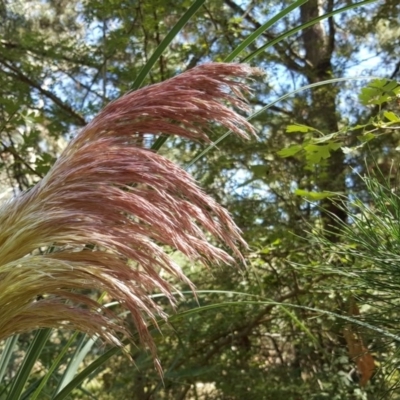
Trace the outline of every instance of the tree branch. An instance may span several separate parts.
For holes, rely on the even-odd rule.
[[[39,177],[39,178],[43,178],[43,175],[38,172],[27,163],[18,153],[12,146],[8,146],[1,141],[0,142],[0,143],[3,147],[3,152],[8,152],[11,154],[20,162],[31,172],[35,175]]]
[[[296,72],[303,73],[305,72],[305,68],[299,64],[292,58],[287,55],[286,52],[287,51],[294,55],[293,51],[290,47],[286,46],[286,48],[279,43],[274,45],[275,50],[279,53],[280,59],[286,66],[288,68]],[[251,23],[254,27],[258,29],[262,26],[250,13],[243,9],[232,0],[224,0],[224,3],[234,11],[239,14],[247,21]],[[274,39],[277,37],[265,31],[262,35],[269,41]]]
[[[12,77],[36,89],[43,95],[51,100],[59,107],[73,118],[75,119],[77,125],[81,126],[85,126],[87,123],[83,117],[73,110],[70,106],[66,104],[51,92],[45,89],[38,83],[33,80],[24,74],[17,68],[6,60],[0,57],[0,63],[4,65],[8,69],[13,72],[4,71],[7,75]]]

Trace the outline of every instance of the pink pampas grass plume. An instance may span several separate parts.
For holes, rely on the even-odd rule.
[[[42,327],[66,327],[96,335],[113,344],[121,345],[120,336],[129,334],[121,320],[85,294],[89,291],[105,291],[131,313],[142,343],[155,354],[154,344],[147,328],[149,321],[155,323],[158,316],[166,317],[149,294],[160,291],[174,303],[173,286],[158,273],[161,269],[194,287],[180,269],[162,249],[165,245],[178,250],[192,260],[210,264],[233,262],[232,256],[209,242],[207,235],[212,235],[231,249],[234,256],[242,259],[238,246],[245,245],[236,226],[227,212],[199,188],[189,174],[163,157],[139,145],[143,134],[172,134],[196,140],[208,140],[204,130],[212,120],[245,138],[255,132],[250,124],[226,104],[246,111],[242,93],[248,90],[242,79],[258,72],[245,65],[211,63],[195,68],[164,82],[129,93],[105,107],[71,142],[42,181],[30,190],[2,206],[0,212],[0,340],[13,334]],[[45,246],[56,250],[39,256],[33,251]],[[43,299],[34,301],[39,294]]]

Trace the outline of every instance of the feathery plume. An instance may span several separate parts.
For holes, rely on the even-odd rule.
[[[154,344],[147,328],[149,321],[156,322],[156,316],[165,316],[160,308],[148,295],[157,291],[166,295],[173,304],[172,285],[158,273],[162,269],[193,287],[189,280],[163,250],[165,245],[178,250],[191,259],[208,264],[233,262],[232,257],[209,242],[206,235],[211,234],[230,248],[235,257],[242,258],[238,247],[245,244],[238,229],[227,212],[199,188],[189,174],[163,157],[139,145],[144,134],[172,134],[196,140],[209,140],[204,130],[211,120],[246,138],[255,132],[252,126],[241,116],[225,104],[247,110],[241,93],[249,91],[242,79],[258,72],[245,65],[211,63],[195,68],[164,82],[129,93],[105,107],[70,143],[43,180],[30,190],[0,207],[0,340],[13,334],[42,327],[67,327],[96,335],[113,344],[121,345],[120,334],[129,335],[128,331],[116,316],[85,294],[89,291],[105,291],[131,313],[142,343],[155,354]],[[40,256],[34,250],[51,246],[55,251]],[[39,294],[43,299],[34,301]]]

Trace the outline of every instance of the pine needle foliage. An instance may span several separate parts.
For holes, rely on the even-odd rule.
[[[366,190],[356,197],[350,195],[344,200],[339,204],[346,212],[349,218],[344,222],[337,218],[337,222],[340,227],[340,233],[334,232],[340,238],[333,243],[326,238],[331,235],[313,235],[316,241],[330,251],[329,262],[326,266],[326,271],[351,279],[347,282],[348,288],[359,294],[372,292],[378,294],[382,301],[389,304],[393,301],[393,294],[400,290],[400,187],[393,184],[393,179],[387,179],[380,173],[373,175],[368,175],[362,178]]]
[[[400,192],[399,179],[392,174],[386,176],[378,170],[361,178],[366,189],[355,196],[351,195],[337,202],[348,214],[347,221],[336,220],[339,227],[339,233],[335,229],[335,242],[330,241],[332,234],[313,234],[313,238],[324,260],[318,265],[319,271],[334,278],[335,286],[329,289],[347,293],[347,315],[352,322],[342,329],[350,352],[354,344],[360,349],[352,355],[354,363],[358,365],[358,372],[363,380],[361,370],[366,368],[363,364],[367,360],[369,364],[369,371],[362,371],[368,374],[368,380],[375,373],[382,373],[389,382],[391,388],[385,396],[393,395],[398,388],[398,375],[397,371],[398,347],[400,340],[399,330],[400,322],[399,306],[400,278]],[[351,331],[351,341],[345,334]],[[396,354],[389,358],[387,354]]]

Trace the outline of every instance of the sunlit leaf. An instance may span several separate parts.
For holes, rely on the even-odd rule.
[[[327,198],[336,196],[337,194],[330,192],[322,191],[324,192],[314,192],[300,189],[296,189],[294,193],[295,195],[303,197],[307,199],[307,200],[316,201],[321,200]]]
[[[357,136],[357,137],[362,143],[368,142],[376,138],[376,137],[377,136],[370,132],[369,132],[364,135]]]
[[[322,145],[318,144],[319,145],[313,144],[311,143],[305,146],[304,147],[304,148],[306,152],[306,159],[314,163],[318,163],[323,159],[328,159],[330,156],[331,151],[335,151],[336,150],[342,146],[342,144],[338,142],[330,142],[330,143]]]
[[[384,111],[384,115],[389,121],[394,122],[399,122],[400,120],[399,116],[394,113],[395,112],[389,111]]]
[[[296,133],[300,132],[301,133],[305,133],[310,132],[316,130],[313,128],[305,125],[299,124],[293,124],[288,126],[287,125],[286,132],[289,133]]]
[[[276,153],[282,157],[288,157],[292,156],[296,154],[303,149],[301,145],[294,145],[287,148],[281,150]]]
[[[397,82],[385,79],[375,79],[366,87],[364,87],[359,95],[359,99],[362,105],[381,105],[386,102],[392,99],[392,97],[396,94],[392,91],[398,87]]]

